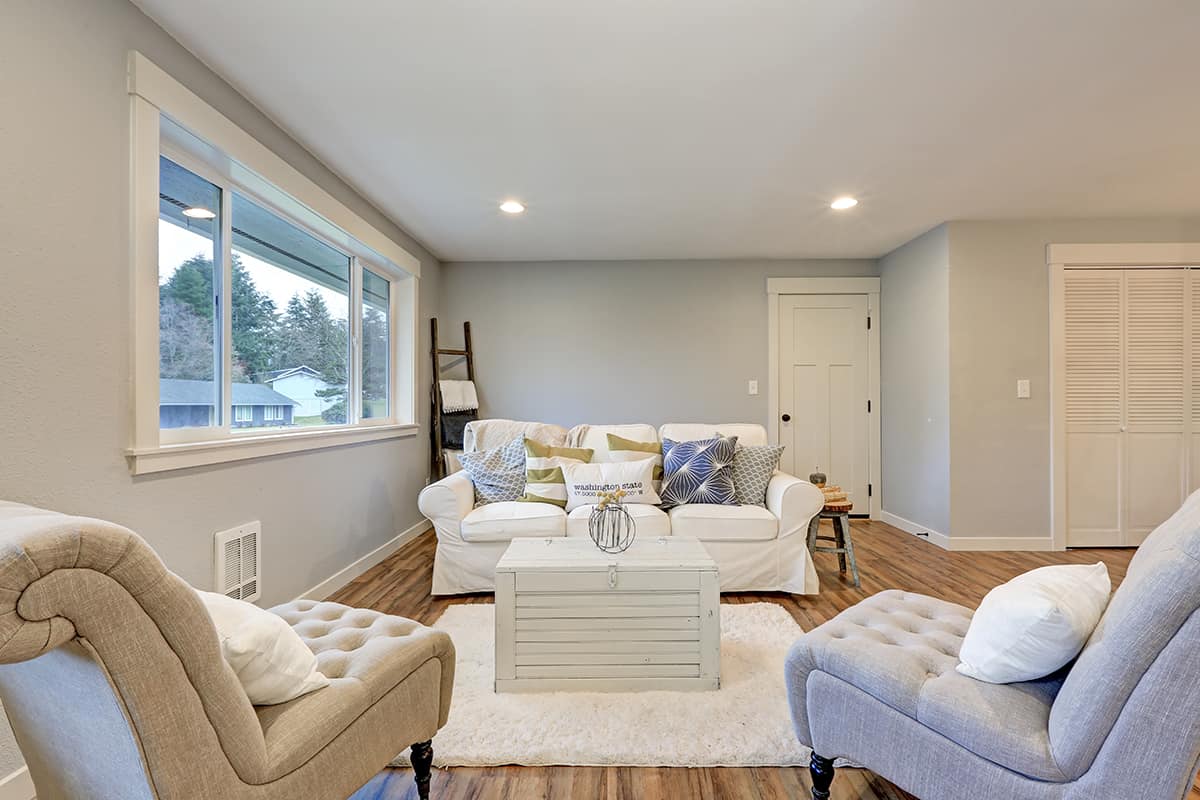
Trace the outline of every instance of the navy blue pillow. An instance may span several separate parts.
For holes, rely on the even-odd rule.
[[[736,505],[736,495],[732,475],[732,466],[738,437],[719,437],[682,443],[663,438],[662,445],[664,462],[661,494],[663,508],[692,503]]]

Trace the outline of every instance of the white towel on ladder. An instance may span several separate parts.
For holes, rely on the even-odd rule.
[[[439,384],[442,397],[442,411],[450,413],[471,410],[477,410],[479,406],[476,389],[473,381],[453,380],[440,380]]]

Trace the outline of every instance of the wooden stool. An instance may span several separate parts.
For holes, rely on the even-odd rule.
[[[838,555],[839,568],[842,575],[846,572],[848,560],[855,588],[861,586],[852,541],[850,521],[848,512],[850,508],[840,509],[832,509],[827,507],[813,517],[809,525],[807,545],[810,552],[834,553]],[[822,518],[831,520],[835,536],[819,536],[819,525]],[[834,547],[818,546],[817,541],[829,541],[834,543]]]

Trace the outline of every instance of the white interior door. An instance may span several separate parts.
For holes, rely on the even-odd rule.
[[[869,412],[870,368],[867,295],[779,295],[779,442],[786,446],[782,459],[783,470],[804,477],[818,467],[828,475],[829,483],[841,486],[855,506],[854,513],[870,513]]]
[[[1190,271],[1179,269],[1071,269],[1064,274],[1067,450],[1067,546],[1135,546],[1181,505],[1192,481],[1193,440],[1192,341]]]

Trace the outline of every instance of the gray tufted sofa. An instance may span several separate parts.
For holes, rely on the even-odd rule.
[[[279,706],[253,707],[221,655],[216,633],[195,591],[164,566],[147,544],[133,532],[109,522],[66,515],[0,501],[0,695],[41,800],[344,800],[411,744],[421,797],[427,797],[431,739],[448,717],[456,654],[448,636],[405,619],[331,603],[300,601],[274,609],[296,629],[317,655],[319,667],[332,680],[329,686]]]
[[[1200,515],[1200,491],[1145,540],[1086,647],[1073,664],[1042,680],[1008,685],[984,684],[956,673],[957,655],[973,614],[968,608],[916,594],[890,590],[869,598],[801,637],[790,651],[785,668],[794,727],[800,740],[814,749],[811,769],[816,800],[830,797],[834,758],[843,758],[872,770],[924,800],[1116,800],[1179,800],[1187,795],[1200,761]]]

